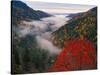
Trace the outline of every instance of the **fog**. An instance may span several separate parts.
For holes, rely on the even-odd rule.
[[[65,24],[66,24],[69,19],[70,18],[67,18],[63,16],[64,17],[58,16],[54,16],[52,17],[42,18],[42,19],[38,21],[34,21],[36,20],[30,22],[24,21],[22,21],[20,27],[19,25],[19,29],[20,29],[18,33],[19,33],[19,37],[25,37],[27,35],[34,35],[36,39],[39,49],[40,48],[44,50],[46,50],[51,54],[58,54],[59,53],[61,49],[60,49],[53,45],[53,43],[51,41],[51,33],[55,31]]]
[[[38,45],[38,46],[44,50],[49,50],[47,51],[51,54],[58,54],[60,52],[59,48],[58,48],[52,44],[52,42],[40,36],[38,36],[36,37]]]

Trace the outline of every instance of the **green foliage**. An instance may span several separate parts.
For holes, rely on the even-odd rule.
[[[79,17],[75,19],[75,18],[68,22],[70,23],[66,24],[60,28],[56,31],[52,33],[52,38],[54,45],[59,46],[57,47],[63,48],[64,46],[65,41],[76,38],[80,38],[79,39],[82,37],[84,37],[84,38],[89,40],[93,42],[94,46],[96,47],[97,46],[96,42],[97,44],[96,38],[97,40],[96,36],[97,38],[97,8],[96,7],[92,9],[87,12],[81,14],[81,16],[77,16]]]
[[[27,73],[38,72],[42,72],[46,71],[48,67],[52,64],[54,63],[48,62],[49,61],[50,61],[54,59],[54,58],[49,57],[49,55],[47,51],[48,50],[43,50],[38,47],[36,41],[35,37],[32,35],[33,36],[29,35],[25,36],[27,37],[21,38],[16,38],[21,41],[19,43],[17,40],[16,44],[14,41],[13,44],[14,42],[13,49],[13,54],[12,58],[13,56],[12,65],[14,68],[13,73]]]

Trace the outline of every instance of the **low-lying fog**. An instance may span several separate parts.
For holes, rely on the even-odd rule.
[[[22,21],[20,26],[19,29],[20,29],[18,33],[19,33],[19,37],[25,37],[25,36],[30,34],[31,35],[35,35],[35,37],[37,41],[38,46],[42,49],[47,50],[48,50],[50,54],[58,54],[61,50],[52,44],[51,39],[51,33],[55,31],[61,27],[62,26],[66,24],[69,19],[70,18],[68,18],[64,16],[58,15],[60,16],[57,15],[55,16],[44,18],[40,19],[42,20],[36,20],[38,21],[34,20],[32,22]]]

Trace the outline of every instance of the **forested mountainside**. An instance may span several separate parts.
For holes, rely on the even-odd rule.
[[[24,3],[20,1],[13,0],[11,3],[11,7],[12,11],[11,10],[12,26],[12,73],[15,74],[30,73],[34,73],[47,72],[48,69],[55,61],[57,54],[49,54],[48,50],[45,50],[39,47],[37,43],[38,43],[36,39],[36,35],[32,35],[28,34],[23,37],[20,37],[19,35],[19,31],[22,30],[26,29],[25,33],[26,32],[27,32],[28,27],[30,32],[30,29],[34,31],[32,34],[35,33],[35,32],[40,34],[41,31],[43,33],[45,32],[45,29],[43,32],[41,30],[39,27],[40,26],[44,29],[46,26],[46,25],[51,25],[51,28],[54,24],[55,23],[51,22],[55,20],[49,20],[52,21],[48,24],[48,20],[47,20],[44,22],[40,22],[41,20],[41,18],[49,17],[53,16],[49,14],[39,10],[35,10],[31,8],[27,5]],[[45,40],[48,41],[50,41],[49,45],[51,45],[50,47],[55,45],[55,46],[54,49],[52,48],[53,49],[52,52],[56,49],[55,47],[58,46],[57,49],[59,46],[59,50],[61,47],[61,50],[64,46],[65,41],[72,39],[83,37],[89,40],[94,43],[96,48],[97,32],[96,33],[97,25],[97,13],[96,9],[97,9],[96,7],[92,9],[79,15],[78,14],[71,19],[68,24],[62,23],[61,24],[66,24],[60,28],[52,33],[50,33],[50,39]],[[31,21],[36,23],[31,23],[34,25],[27,24]],[[59,20],[56,22],[60,23],[61,21]],[[23,21],[27,23],[25,24],[23,24]],[[48,32],[51,30],[49,29],[50,30],[46,30]],[[44,28],[41,25],[45,26]],[[46,34],[46,38],[48,37]],[[36,25],[37,29],[35,27]],[[37,31],[38,29],[39,31],[39,32]],[[41,41],[45,42],[44,41],[44,40]],[[53,19],[52,17],[51,19]],[[59,25],[58,23],[57,25]],[[40,39],[42,38],[38,38]],[[52,43],[53,41],[53,45]]]
[[[12,72],[13,74],[26,73],[40,72],[45,71],[50,64],[50,63],[52,63],[47,61],[51,59],[47,57],[48,53],[48,52],[44,50],[43,51],[39,48],[37,47],[36,40],[34,35],[28,35],[24,37],[19,37],[18,31],[20,30],[19,25],[20,27],[22,23],[20,22],[23,21],[32,21],[37,20],[37,21],[41,19],[42,18],[46,17],[50,17],[51,15],[42,11],[36,10],[34,10],[28,6],[24,3],[20,1],[13,0],[12,2],[11,0],[11,7],[12,11],[11,12],[12,16],[11,14],[12,22]]]
[[[62,47],[62,51],[61,52],[58,56],[55,62],[48,70],[50,72],[68,71],[82,70],[86,70],[97,69],[97,19],[96,21],[97,17],[97,9],[96,7],[84,13],[81,13],[81,15],[75,14],[78,16],[72,16],[75,17],[70,20],[72,21],[69,21],[69,23],[60,28],[56,31],[53,33],[51,34],[53,34],[52,38],[55,45],[59,47]]]
[[[28,6],[24,3],[20,1],[11,1],[12,17],[12,24],[14,24],[15,25],[19,23],[19,21],[24,20],[29,20],[27,21],[36,20],[40,20],[40,18],[46,17],[50,17],[51,15],[42,11],[36,10],[34,10]]]
[[[79,16],[74,16],[74,19],[70,20],[68,24],[66,24],[60,28],[56,31],[52,33],[52,38],[54,45],[59,46],[57,47],[63,48],[64,46],[65,41],[67,41],[75,38],[79,38],[80,40],[80,37],[84,37],[84,38],[93,42],[96,49],[97,42],[96,44],[97,40],[97,7],[96,7],[94,8],[93,8],[90,10],[81,14],[80,16],[78,15]]]

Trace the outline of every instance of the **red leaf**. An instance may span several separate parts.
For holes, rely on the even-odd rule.
[[[50,72],[51,71],[66,71],[79,70],[94,69],[96,69],[96,61],[97,63],[96,56],[96,52],[94,48],[92,43],[90,41],[83,39],[85,40],[75,39],[73,40],[71,40],[67,42],[64,48],[60,54],[57,58],[57,59],[53,66],[51,68],[50,67],[48,71]]]

